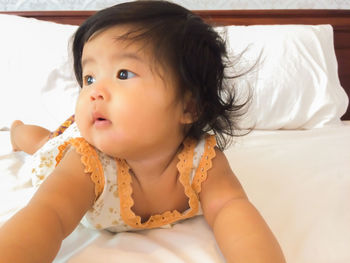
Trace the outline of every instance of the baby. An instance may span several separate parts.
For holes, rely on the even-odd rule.
[[[33,154],[33,182],[40,186],[28,204],[0,228],[0,262],[51,262],[59,250],[62,240],[72,232],[80,222],[89,227],[116,232],[165,227],[202,213],[214,233],[218,244],[227,262],[259,262],[274,263],[285,262],[280,247],[266,223],[248,199],[222,151],[236,131],[235,117],[239,116],[243,105],[236,105],[236,99],[225,85],[226,50],[224,42],[214,30],[200,18],[184,8],[165,1],[139,1],[121,4],[102,10],[89,18],[80,26],[74,36],[73,49],[75,75],[81,88],[74,116],[70,119],[63,132],[53,135],[46,129],[16,121],[12,125],[11,138],[14,149]]]

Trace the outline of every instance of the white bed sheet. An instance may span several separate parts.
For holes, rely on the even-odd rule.
[[[255,131],[245,137],[237,138],[235,144],[226,152],[232,168],[242,183],[249,197],[267,221],[280,243],[289,263],[350,263],[350,123],[344,122],[342,126],[330,127],[308,130]],[[177,224],[172,229],[159,229],[142,231],[135,233],[123,233],[115,234],[90,230],[80,226],[65,240],[55,262],[203,262],[224,262],[213,235],[202,216]],[[0,131],[0,174],[1,178],[0,193],[0,224],[6,221],[14,212],[25,204],[34,191],[27,175],[23,174],[20,169],[26,157],[25,153],[11,153],[8,131]]]

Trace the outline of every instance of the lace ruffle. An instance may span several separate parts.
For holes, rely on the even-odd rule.
[[[134,203],[132,196],[132,178],[130,172],[130,168],[125,160],[116,158],[118,196],[120,204],[120,215],[123,221],[128,225],[137,229],[146,229],[159,227],[173,223],[177,221],[192,217],[198,213],[200,204],[198,195],[201,190],[201,184],[207,179],[207,172],[212,166],[212,160],[215,156],[215,148],[216,143],[214,135],[205,137],[205,149],[191,183],[191,175],[193,171],[193,161],[194,153],[197,142],[188,138],[183,143],[183,148],[178,155],[179,160],[176,166],[178,170],[180,183],[183,185],[185,194],[188,198],[189,209],[182,213],[176,210],[171,211],[167,211],[161,214],[152,215],[146,222],[142,223],[141,217],[136,215],[132,210]],[[81,160],[85,167],[85,173],[91,173],[91,179],[95,185],[96,200],[103,191],[105,183],[103,168],[95,149],[82,138],[75,138],[69,140],[59,147],[59,153],[56,158],[57,165],[63,157],[69,145],[73,146],[81,156]]]
[[[192,183],[192,187],[198,195],[201,191],[201,187],[203,181],[204,182],[207,178],[207,172],[212,166],[212,160],[215,156],[216,155],[215,150],[216,141],[215,136],[211,135],[208,135],[205,142],[205,149],[202,157],[199,164]]]
[[[100,195],[104,188],[104,177],[103,168],[99,159],[98,155],[96,151],[85,139],[81,138],[72,138],[63,144],[58,147],[59,153],[56,157],[57,166],[60,161],[61,161],[66,150],[69,145],[72,145],[81,156],[81,162],[85,165],[84,173],[91,173],[91,179],[95,186],[95,192],[96,200]]]
[[[124,222],[134,228],[154,228],[173,223],[179,220],[189,218],[196,215],[199,209],[198,193],[200,192],[200,185],[206,178],[206,172],[211,168],[211,160],[215,155],[214,147],[216,142],[214,136],[206,138],[205,151],[200,164],[203,168],[201,173],[197,172],[195,177],[199,177],[199,180],[191,185],[190,178],[192,170],[194,150],[197,142],[191,139],[186,139],[183,144],[183,150],[178,155],[179,160],[177,167],[179,174],[179,182],[183,185],[185,194],[187,195],[190,209],[182,213],[176,210],[171,211],[167,211],[161,214],[152,215],[145,223],[141,223],[141,217],[136,215],[131,209],[134,204],[134,200],[132,198],[132,185],[131,187],[132,180],[129,171],[129,167],[126,161],[121,159],[116,159],[118,172],[118,185],[120,202],[121,216]]]

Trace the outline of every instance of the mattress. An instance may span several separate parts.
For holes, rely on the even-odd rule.
[[[247,195],[260,212],[279,241],[288,262],[295,263],[343,263],[350,262],[350,201],[350,122],[343,122],[339,125],[307,130],[293,130],[253,131],[246,136],[234,138],[234,142],[226,152],[231,167],[246,191]],[[177,224],[168,229],[158,229],[135,232],[113,234],[106,231],[98,231],[79,226],[63,243],[60,251],[54,262],[207,262],[224,262],[212,232],[203,217],[199,216]],[[0,224],[2,224],[19,209],[25,205],[35,191],[31,184],[30,177],[20,170],[28,156],[21,152],[12,152],[8,132],[4,129],[0,134],[0,174],[1,178],[0,193]]]

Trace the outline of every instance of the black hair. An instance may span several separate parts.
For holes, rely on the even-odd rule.
[[[237,120],[242,114],[242,110],[247,103],[237,104],[233,87],[228,86],[227,76],[225,74],[225,68],[229,65],[225,42],[213,28],[202,20],[199,16],[180,6],[166,1],[152,0],[150,1],[138,1],[118,4],[100,11],[91,16],[79,27],[74,36],[73,46],[74,68],[76,78],[80,86],[82,86],[82,67],[81,63],[83,48],[85,44],[95,33],[117,25],[130,25],[133,30],[125,35],[126,39],[139,40],[151,45],[154,59],[168,69],[176,80],[180,97],[184,98],[185,94],[189,92],[192,96],[194,104],[195,120],[189,127],[187,135],[195,139],[199,139],[207,132],[215,133],[218,147],[222,150],[227,147],[232,138],[238,129]]]

